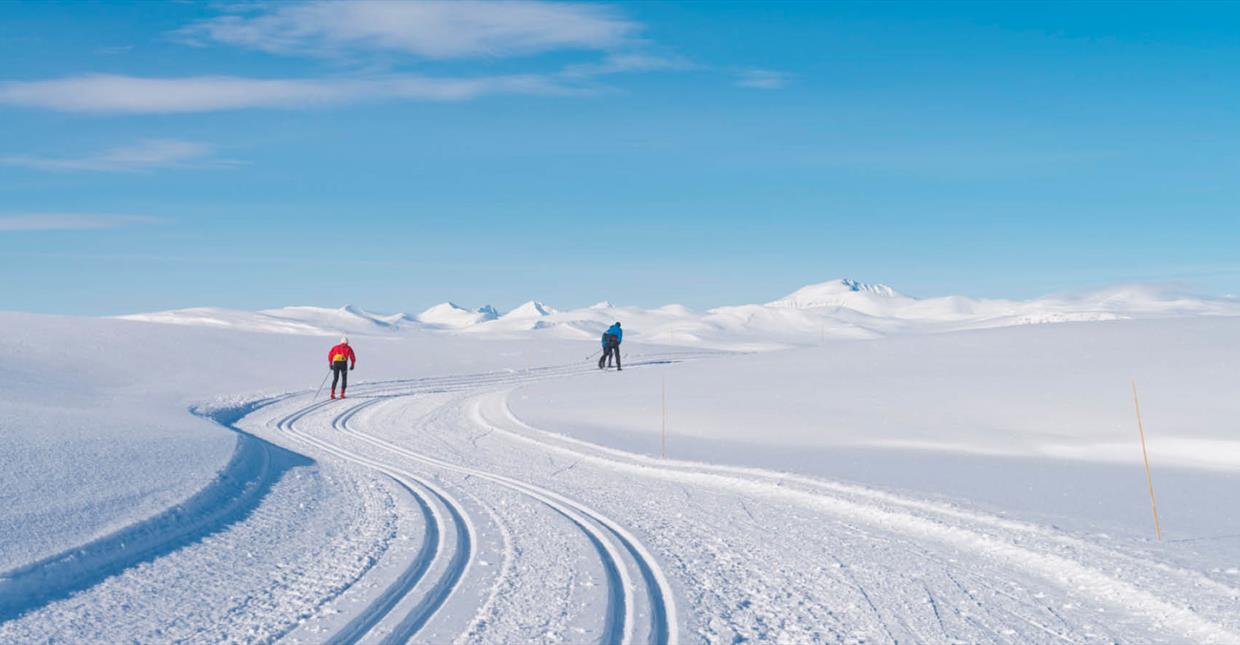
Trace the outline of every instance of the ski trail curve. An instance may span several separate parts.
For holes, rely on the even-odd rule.
[[[517,487],[502,483],[476,473],[468,473],[494,482],[533,498],[547,506],[578,528],[596,551],[604,570],[607,581],[608,596],[601,641],[605,643],[629,643],[632,629],[632,615],[628,608],[632,606],[631,590],[632,584],[618,551],[606,535],[583,516],[545,496]],[[339,429],[373,445],[370,436],[356,431],[344,424]],[[385,445],[376,444],[387,450],[391,449]]]
[[[96,584],[127,569],[190,545],[246,519],[288,469],[311,464],[306,458],[238,429],[234,422],[250,413],[285,397],[253,401],[247,405],[206,412],[191,408],[194,414],[207,417],[237,434],[236,446],[230,459],[213,480],[188,499],[154,516],[118,530],[108,535],[0,574],[0,624]]]
[[[351,644],[357,642],[385,617],[422,578],[429,569],[440,547],[441,532],[440,527],[441,519],[428,499],[404,478],[389,475],[390,479],[407,492],[419,507],[425,522],[424,540],[417,555],[396,580],[362,611],[327,641],[331,645]],[[344,418],[350,417],[369,403],[364,403],[346,412]]]
[[[309,414],[333,403],[329,400],[299,410],[276,423],[277,429],[344,460],[371,468],[397,481],[408,491],[418,487],[430,492],[436,501],[444,507],[451,518],[456,536],[452,556],[443,573],[423,598],[400,622],[385,640],[409,641],[423,627],[458,587],[469,566],[476,533],[461,504],[439,487],[415,475],[322,440],[298,429],[296,423]],[[414,588],[424,575],[414,570],[420,566],[416,556],[414,561],[401,576],[357,617],[331,638],[331,642],[354,642],[373,630]],[[429,503],[437,529],[434,556],[439,557],[443,552],[442,536],[444,521]],[[340,428],[343,420],[380,400],[371,399],[339,414],[332,421],[333,427]],[[420,497],[422,504],[427,502],[426,498]]]
[[[675,601],[666,577],[649,551],[625,528],[599,511],[541,486],[495,473],[452,463],[408,449],[363,432],[349,430],[352,435],[377,447],[427,465],[493,482],[538,500],[570,519],[588,533],[596,547],[601,546],[611,564],[604,563],[605,568],[617,572],[622,589],[625,609],[633,606],[631,591],[633,584],[628,570],[615,545],[616,541],[635,563],[650,606],[650,626],[646,640],[657,645],[678,644],[678,637],[672,626],[676,624]],[[625,610],[623,614],[623,626],[619,639],[612,629],[605,629],[603,642],[631,642],[636,635],[632,610]]]
[[[1102,557],[1114,561],[1114,565],[1148,572],[1147,584],[1154,586],[1161,583],[1161,578],[1172,576],[1182,580],[1187,587],[1208,589],[1212,593],[1232,598],[1240,597],[1240,588],[1210,578],[1198,572],[1175,567],[1140,556],[1102,547],[1066,533],[1028,522],[969,510],[950,503],[910,498],[881,490],[804,475],[758,468],[656,458],[595,444],[533,427],[518,418],[507,401],[513,390],[486,395],[501,397],[500,412],[505,422],[512,424],[531,436],[507,430],[498,430],[509,436],[527,442],[532,441],[548,449],[579,458],[584,454],[610,462],[653,468],[665,473],[674,472],[693,474],[707,473],[791,489],[801,488],[830,496],[840,496],[878,507],[891,507],[903,512],[945,523],[960,523],[1003,533],[1019,535],[1023,539],[1037,539],[1055,550],[1070,552],[1075,558]]]
[[[339,645],[356,643],[387,615],[409,591],[413,589],[430,567],[439,548],[440,532],[432,509],[423,496],[405,481],[400,478],[388,476],[414,499],[426,520],[427,526],[423,544],[415,558],[401,575],[369,606],[325,642],[331,645]]]
[[[495,432],[622,473],[683,484],[775,498],[850,521],[860,523],[904,537],[910,545],[937,544],[992,559],[1016,571],[1084,593],[1105,604],[1122,604],[1134,615],[1174,627],[1190,642],[1240,643],[1240,633],[1234,619],[1221,623],[1197,612],[1192,603],[1179,600],[1148,581],[1144,584],[1111,574],[1111,561],[1130,558],[1092,546],[1088,553],[1074,554],[1064,548],[1080,541],[1031,525],[954,508],[946,505],[903,498],[893,494],[811,478],[746,468],[657,459],[596,445],[535,429],[516,418],[507,404],[507,392],[492,392],[481,396],[503,397],[502,410],[509,419],[536,436],[503,428],[486,421],[476,396],[473,409],[476,419]],[[1159,573],[1176,573],[1182,589],[1199,592],[1206,588],[1235,599],[1236,589],[1212,582],[1205,584],[1199,575],[1162,566]],[[1037,534],[1046,540],[1045,544],[1032,543],[1027,537]],[[1026,539],[1008,539],[1004,533],[1018,533]],[[804,487],[790,486],[795,481]]]

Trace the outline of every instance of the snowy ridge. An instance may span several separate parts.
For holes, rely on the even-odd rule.
[[[204,326],[245,331],[314,335],[334,335],[340,333],[370,334],[392,332],[418,326],[418,320],[406,314],[376,314],[349,304],[337,309],[305,306],[296,306],[252,312],[208,307],[194,308],[120,316],[121,319],[169,324]]]
[[[861,303],[871,300],[880,301],[884,299],[907,299],[889,286],[881,284],[868,284],[845,278],[839,280],[806,286],[778,300],[768,303],[768,306],[804,309],[835,306],[857,308]]]
[[[467,309],[450,302],[445,302],[427,309],[412,319],[425,325],[452,328],[462,328],[498,318],[498,312],[489,305],[473,310]]]
[[[503,315],[502,318],[508,320],[544,317],[556,313],[555,309],[549,307],[541,302],[531,300]]]
[[[827,339],[853,339],[1038,324],[1108,321],[1126,319],[1240,315],[1240,300],[1187,295],[1166,288],[1144,285],[1118,286],[1080,295],[1051,296],[1029,300],[982,299],[956,295],[921,299],[904,295],[889,286],[843,279],[808,285],[770,303],[718,307],[704,312],[673,304],[656,308],[618,307],[604,301],[584,308],[561,311],[533,299],[504,314],[489,305],[473,310],[447,301],[415,316],[403,314],[381,315],[351,306],[341,308],[291,307],[253,312],[200,308],[121,316],[125,319],[174,324],[211,326],[272,333],[331,335],[339,333],[386,334],[423,330],[445,333],[467,333],[512,338],[531,333],[546,334],[567,339],[595,338],[615,320],[623,321],[630,338],[656,343],[751,351],[817,344]]]

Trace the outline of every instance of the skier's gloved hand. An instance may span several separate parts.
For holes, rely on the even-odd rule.
[[[355,367],[355,364],[350,367],[350,371],[354,370],[356,366]]]

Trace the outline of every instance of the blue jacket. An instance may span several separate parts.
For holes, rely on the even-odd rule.
[[[617,344],[618,344],[622,341],[623,331],[619,325],[613,324],[603,335],[601,339],[601,344],[604,349],[607,347],[607,335],[615,335]]]

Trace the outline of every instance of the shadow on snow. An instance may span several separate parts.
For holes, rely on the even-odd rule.
[[[87,543],[69,549],[27,565],[0,574],[0,622],[8,621],[92,586],[131,567],[173,552],[223,530],[247,518],[285,473],[294,468],[313,465],[314,461],[238,429],[236,424],[243,416],[285,397],[275,397],[219,409],[190,408],[193,414],[213,420],[237,434],[236,446],[230,460],[211,482],[185,501],[154,516]]]

